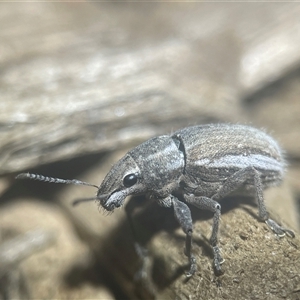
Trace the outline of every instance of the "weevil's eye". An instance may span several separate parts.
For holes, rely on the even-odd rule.
[[[137,181],[137,179],[138,179],[136,174],[128,174],[130,175],[126,175],[123,180],[123,183],[125,187],[130,187],[134,185]]]

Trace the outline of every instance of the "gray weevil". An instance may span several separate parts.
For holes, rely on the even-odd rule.
[[[268,187],[278,185],[283,179],[285,164],[279,147],[273,139],[262,131],[248,126],[224,124],[210,124],[184,128],[169,136],[165,135],[152,138],[134,148],[130,151],[113,166],[102,182],[95,198],[105,210],[111,211],[123,205],[125,198],[130,195],[145,194],[163,207],[173,208],[175,216],[186,236],[185,253],[188,258],[190,267],[187,276],[192,276],[196,270],[196,261],[192,252],[192,237],[193,227],[190,209],[186,203],[193,205],[200,209],[213,211],[213,223],[210,241],[214,254],[213,264],[217,272],[221,273],[221,265],[224,261],[220,253],[218,242],[218,234],[221,209],[220,200],[226,196],[238,190],[243,190],[246,194],[255,196],[258,204],[259,218],[263,221],[279,236],[287,235],[294,237],[293,231],[284,228],[268,217],[268,213],[264,203],[263,190]],[[32,174],[22,173],[16,178],[27,178],[57,183],[87,184],[87,183],[75,180],[65,180]],[[182,195],[184,202],[177,198],[178,193]]]

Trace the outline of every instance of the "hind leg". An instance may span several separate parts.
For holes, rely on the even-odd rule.
[[[287,234],[291,237],[295,236],[293,231],[280,226],[274,220],[270,219],[264,201],[262,184],[259,172],[255,168],[251,167],[247,167],[247,168],[240,170],[228,178],[223,185],[218,191],[212,198],[217,201],[223,198],[238,188],[249,179],[253,179],[255,191],[255,194],[258,205],[259,218],[267,224],[271,229],[276,234],[281,237]]]

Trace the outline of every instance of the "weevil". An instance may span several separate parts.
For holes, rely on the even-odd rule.
[[[193,226],[191,214],[188,204],[203,210],[213,211],[213,222],[210,242],[213,252],[213,266],[218,273],[222,273],[221,266],[223,262],[218,243],[218,235],[221,212],[220,200],[234,192],[242,190],[244,194],[254,195],[257,201],[259,218],[267,224],[276,235],[281,236],[287,235],[294,237],[293,231],[282,227],[269,217],[264,201],[263,190],[271,186],[279,185],[283,179],[285,167],[285,163],[280,148],[274,139],[262,131],[249,126],[226,124],[208,124],[184,128],[175,132],[171,135],[164,135],[151,138],[131,150],[122,158],[114,164],[99,187],[95,198],[105,210],[110,211],[122,206],[127,196],[145,194],[161,206],[173,209],[175,217],[186,235],[185,252],[189,263],[188,278],[196,272],[196,260],[192,251],[192,240]],[[65,180],[26,173],[17,176],[17,178],[28,178],[47,182],[81,184],[91,185],[77,180]],[[181,194],[182,200],[175,196]]]

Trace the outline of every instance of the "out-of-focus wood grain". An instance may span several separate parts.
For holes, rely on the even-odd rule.
[[[218,4],[200,3],[194,4],[138,3],[2,3],[1,8],[0,87],[1,91],[0,112],[0,175],[55,161],[114,148],[186,126],[190,124],[219,121],[246,122],[253,121],[244,115],[240,100],[282,76],[299,64],[300,35],[298,31],[300,6],[292,3],[280,4]]]

